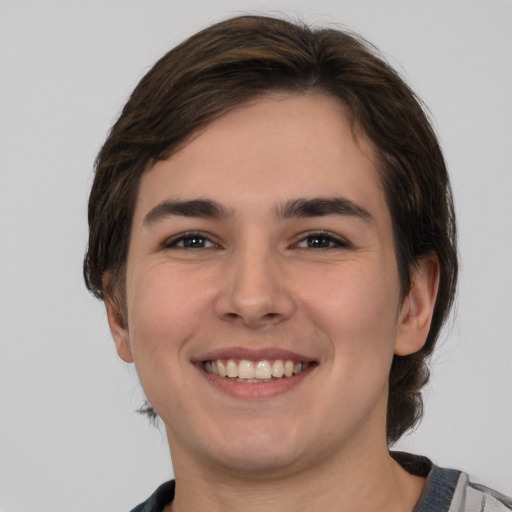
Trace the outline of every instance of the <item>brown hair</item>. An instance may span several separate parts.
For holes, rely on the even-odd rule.
[[[340,30],[323,28],[317,29],[275,18],[252,16],[240,16],[218,23],[196,34],[163,56],[138,84],[110,133],[96,160],[96,173],[90,197],[88,213],[90,231],[89,244],[84,263],[85,286],[98,298],[105,299],[102,281],[105,272],[110,272],[119,295],[123,295],[124,267],[128,249],[130,228],[141,175],[155,161],[164,159],[179,148],[192,134],[240,103],[271,90],[304,92],[319,91],[339,99],[351,111],[354,126],[362,130],[373,143],[376,151],[381,179],[393,224],[396,256],[403,296],[407,295],[411,285],[411,274],[418,259],[427,254],[436,254],[440,267],[440,285],[430,330],[425,345],[416,354],[394,357],[389,379],[390,389],[387,420],[388,442],[393,442],[418,422],[422,414],[421,389],[430,377],[426,360],[431,353],[453,302],[457,278],[456,226],[450,184],[439,143],[419,100],[397,73],[381,58],[373,47],[357,36]]]

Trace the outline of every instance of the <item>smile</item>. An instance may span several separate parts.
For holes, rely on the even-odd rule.
[[[259,383],[270,382],[277,379],[287,378],[302,374],[312,363],[282,359],[253,361],[245,359],[236,360],[234,359],[217,359],[203,362],[203,369],[209,374],[234,380],[238,382],[253,383]]]

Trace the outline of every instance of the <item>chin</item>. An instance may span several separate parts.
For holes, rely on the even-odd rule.
[[[240,475],[266,479],[271,473],[274,477],[280,474],[286,474],[291,471],[299,464],[303,464],[305,458],[300,448],[304,444],[299,433],[292,428],[288,428],[284,425],[278,425],[273,421],[267,423],[259,421],[245,422],[235,422],[228,427],[217,431],[216,435],[208,437],[209,445],[200,447],[210,453],[205,457],[209,457],[215,467],[222,467],[227,471]],[[201,456],[204,460],[206,453]]]
[[[286,447],[264,446],[252,440],[249,441],[235,448],[236,450],[231,449],[223,450],[223,456],[221,464],[228,470],[235,472],[240,475],[256,477],[264,479],[272,475],[273,478],[281,474],[286,474],[293,471],[299,463],[304,464],[303,457],[300,457],[296,449],[286,449]]]

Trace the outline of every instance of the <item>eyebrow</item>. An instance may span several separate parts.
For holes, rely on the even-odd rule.
[[[372,215],[366,209],[350,200],[343,198],[336,197],[332,198],[310,198],[312,199],[301,198],[286,202],[278,207],[276,211],[278,218],[287,219],[298,217],[318,217],[334,215],[340,215],[359,218],[368,222],[372,220]]]
[[[219,203],[215,201],[207,199],[196,199],[181,201],[167,200],[163,201],[150,210],[145,216],[142,225],[149,225],[170,216],[213,218],[219,219],[228,217],[232,215],[232,212]]]
[[[334,197],[336,198],[300,198],[288,201],[278,206],[275,211],[276,217],[280,219],[289,219],[298,217],[307,218],[335,215],[340,215],[359,218],[366,221],[372,221],[372,215],[361,206],[345,198]],[[149,225],[168,217],[175,216],[222,219],[228,218],[234,215],[232,211],[216,201],[208,199],[179,200],[164,200],[153,208],[145,215],[142,224]]]

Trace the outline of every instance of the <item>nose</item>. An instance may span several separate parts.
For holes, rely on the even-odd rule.
[[[295,309],[295,300],[285,284],[285,270],[278,260],[279,258],[268,251],[248,247],[238,251],[226,264],[227,268],[215,306],[217,315],[224,321],[228,321],[254,329],[277,324],[291,317]]]

